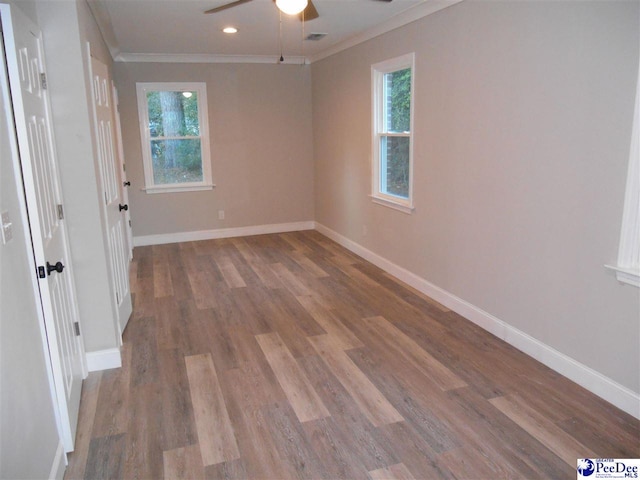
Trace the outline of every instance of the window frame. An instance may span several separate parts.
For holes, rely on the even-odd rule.
[[[605,267],[615,271],[617,281],[640,288],[640,245],[638,241],[640,234],[640,211],[637,207],[640,203],[640,66],[639,64],[632,128],[626,187],[617,263],[613,265],[605,265]]]
[[[144,191],[149,194],[160,193],[170,193],[194,191],[211,190],[215,186],[212,181],[210,146],[209,139],[208,106],[206,87],[206,82],[137,82],[136,87],[141,139],[141,144],[145,182]],[[155,184],[153,170],[152,156],[150,147],[152,139],[150,129],[147,93],[156,91],[172,91],[185,92],[189,91],[197,93],[199,131],[201,135],[180,137],[188,139],[200,138],[202,171],[203,180],[199,182],[160,184]]]
[[[372,190],[371,197],[373,202],[385,206],[410,214],[414,212],[413,193],[413,140],[415,107],[415,53],[412,52],[374,64],[371,68],[372,88]],[[385,112],[385,97],[384,78],[386,74],[407,69],[411,69],[410,104],[410,128],[409,133],[390,133],[386,131]],[[408,199],[385,192],[383,186],[386,176],[382,177],[382,155],[381,142],[384,137],[409,137],[409,172]]]

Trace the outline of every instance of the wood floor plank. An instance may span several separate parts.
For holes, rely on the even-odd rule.
[[[286,267],[280,263],[275,263],[269,266],[286,288],[290,290],[293,295],[308,295],[311,293],[304,284]]]
[[[491,458],[481,449],[465,446],[442,453],[435,463],[441,468],[450,470],[456,478],[469,479],[479,478],[496,479],[501,479],[512,478],[513,473],[501,466],[497,458]]]
[[[367,479],[366,469],[357,456],[349,443],[345,441],[343,436],[339,434],[339,430],[334,424],[336,419],[330,418],[305,423],[303,427],[310,444],[319,457],[325,460],[325,467],[327,470],[327,474],[325,478],[340,479]]]
[[[224,278],[226,282],[230,288],[240,288],[248,286],[245,281],[232,261],[229,257],[225,256],[221,256],[216,259],[216,261]]]
[[[201,480],[205,478],[205,474],[200,451],[198,445],[191,445],[171,450],[163,451],[163,457],[164,477],[168,479],[179,480]]]
[[[263,356],[263,354],[256,340],[255,335],[261,333],[252,331],[247,325],[243,326],[236,326],[228,327],[227,331],[234,348],[236,362],[235,366],[236,368],[248,363],[258,363]]]
[[[382,317],[372,317],[363,320],[364,324],[369,325],[369,331],[378,335],[386,341],[388,348],[392,349],[408,363],[418,369],[431,379],[444,391],[463,387],[467,384],[422,348],[414,341],[399,329]]]
[[[125,434],[118,434],[105,437],[98,437],[91,440],[89,448],[89,460],[86,467],[84,478],[91,479],[117,479],[122,478],[122,472],[125,455]]]
[[[216,308],[215,297],[208,279],[210,275],[206,272],[189,272],[188,275],[189,280],[194,299],[196,304],[199,309]]]
[[[327,277],[330,275],[326,272],[308,257],[295,251],[292,255],[293,259],[305,270],[311,275],[317,278],[322,278]]]
[[[554,452],[538,441],[470,387],[450,391],[446,393],[451,402],[433,406],[450,424],[455,425],[463,442],[462,445],[472,446],[510,472],[506,477],[539,478],[569,478],[569,475],[575,475],[575,466],[567,464]]]
[[[132,349],[131,356],[130,381],[132,386],[136,386],[151,383],[156,383],[159,376],[157,352],[156,322],[154,317],[142,318],[128,326],[127,332],[129,340],[136,345],[136,348]]]
[[[314,387],[330,410],[331,417],[305,424],[305,430],[307,425],[322,422],[330,448],[339,448],[345,451],[344,458],[348,459],[351,467],[361,474],[355,476],[367,476],[367,472],[398,462],[399,458],[394,455],[389,441],[381,433],[382,427],[375,428],[353,400],[349,393],[333,374],[328,366],[318,355],[298,359],[313,382]],[[400,425],[404,422],[400,422],[384,426],[384,428],[394,425]]]
[[[362,342],[337,318],[329,311],[328,311],[312,296],[299,296],[295,297],[298,301],[324,330],[328,334],[333,336],[343,350],[347,350],[362,347]]]
[[[386,443],[395,455],[398,461],[406,465],[409,470],[420,474],[419,478],[432,479],[455,480],[458,478],[481,479],[486,478],[481,476],[456,477],[446,465],[439,465],[438,460],[440,456],[431,448],[429,444],[423,441],[420,433],[408,421],[383,426],[379,429]]]
[[[328,478],[327,470],[308,440],[300,423],[296,419],[296,415],[288,402],[283,402],[262,407],[265,417],[269,419],[267,425],[274,443],[284,463],[293,474],[290,478]]]
[[[162,417],[158,414],[162,412],[160,386],[154,383],[150,383],[131,388],[128,412],[129,416],[126,435],[126,448],[122,475],[118,478],[135,479],[163,478]]]
[[[132,318],[139,318],[152,315],[154,308],[154,299],[155,301],[154,292],[153,275],[146,276],[142,276],[139,271],[136,283],[137,288],[136,289],[134,307],[132,314]],[[143,262],[139,262],[139,269],[142,268]]]
[[[406,368],[401,359],[390,361],[390,357],[382,352],[366,348],[362,348],[349,353],[350,357],[360,370],[375,380],[376,386],[401,414],[405,421],[399,424],[393,424],[384,428],[392,430],[392,425],[396,425],[399,430],[404,423],[410,424],[412,431],[422,439],[423,446],[420,450],[431,453],[430,457],[433,461],[437,454],[460,447],[460,442],[454,425],[431,407],[447,401],[446,394],[431,382],[427,382],[423,375],[414,370]],[[414,434],[405,431],[402,435],[395,436],[410,437]]]
[[[204,466],[215,464],[240,458],[239,452],[234,433],[228,414],[211,355],[198,355],[185,357],[186,366],[189,382],[202,459]]]
[[[289,350],[290,350],[294,358],[298,358],[310,355],[315,355],[315,351],[309,342],[307,342],[307,334],[303,328],[298,324],[298,317],[294,316],[282,305],[275,301],[270,301],[263,303],[263,310],[266,316],[266,320],[271,327],[270,331],[277,331]]]
[[[244,363],[238,368],[232,369],[223,373],[223,379],[226,390],[239,390],[236,394],[236,401],[246,406],[257,407],[279,402],[286,400],[286,396],[272,370],[265,360],[263,362],[257,363]]]
[[[131,348],[130,344],[124,344],[121,351],[122,367],[118,369],[111,369],[102,372],[99,395],[97,401],[96,412],[92,428],[92,437],[103,437],[127,432],[128,427],[130,391],[130,374]],[[129,339],[128,334],[125,338]]]
[[[160,388],[162,415],[162,447],[164,451],[171,450],[197,443],[198,439],[187,374],[184,358],[184,352],[178,349],[163,349],[158,351],[158,363],[160,374]]]
[[[488,400],[494,406],[531,435],[552,451],[568,464],[574,467],[578,458],[594,458],[599,456],[529,406],[523,399],[514,394]]]
[[[247,391],[240,383],[231,381],[227,384],[230,398],[229,409],[230,417],[233,418],[237,441],[246,472],[246,478],[267,479],[294,478],[291,470],[284,463],[268,429],[268,420],[263,413],[262,407],[257,405],[251,391]]]
[[[305,254],[313,251],[311,247],[307,245],[296,236],[296,232],[288,232],[277,235],[286,242],[298,253]]]
[[[157,298],[165,297],[173,295],[173,287],[171,273],[169,264],[164,262],[154,264],[154,297]]]
[[[284,286],[282,282],[269,266],[265,263],[260,262],[256,261],[250,261],[249,264],[255,274],[260,280],[265,287],[271,289],[283,288]]]
[[[204,472],[206,479],[227,480],[247,480],[248,476],[245,465],[243,460],[239,459],[233,461],[212,465],[205,467]]]
[[[323,418],[330,415],[322,401],[290,352],[284,344],[278,333],[274,333],[258,335],[256,338],[300,422],[304,422]]]
[[[340,347],[340,344],[327,334],[308,338],[311,344],[339,381],[349,393],[362,412],[375,427],[404,420],[400,413],[395,409],[366,376],[353,362]]]
[[[137,277],[138,273],[138,260],[134,258],[131,261],[129,265],[129,288],[131,293],[134,294],[138,291]]]
[[[372,480],[415,480],[415,478],[405,465],[402,463],[391,465],[391,466],[369,472],[369,476],[370,476]]]
[[[92,435],[92,428],[95,418],[99,392],[101,381],[102,372],[91,372],[83,382],[82,387],[80,407],[75,442],[76,449],[68,455],[71,457],[65,476],[66,480],[84,479],[87,461],[89,457],[89,452]]]
[[[191,351],[191,345],[189,341],[188,332],[184,324],[190,320],[189,316],[186,316],[184,307],[174,296],[156,299],[154,314],[156,322],[156,334],[157,348],[171,350],[175,349],[186,353]]]

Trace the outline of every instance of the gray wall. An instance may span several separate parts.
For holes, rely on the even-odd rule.
[[[5,245],[0,244],[0,354],[0,479],[28,479],[45,478],[49,476],[59,443],[48,379],[47,363],[44,354],[40,320],[36,307],[37,303],[32,284],[33,266],[28,260],[34,253],[26,247],[31,243],[25,232],[25,224],[21,215],[20,198],[22,191],[17,189],[10,140],[14,133],[12,120],[8,121],[5,112],[4,87],[0,95],[0,211],[9,213],[13,228],[13,239]]]
[[[313,182],[310,68],[298,65],[116,63],[113,68],[120,97],[120,109],[128,179],[133,184],[129,190],[134,237],[150,235],[307,221],[313,220]],[[206,82],[208,102],[213,183],[217,185],[212,191],[165,194],[147,194],[141,190],[144,180],[135,82],[171,82],[175,81]],[[225,210],[225,220],[218,220],[218,212]]]
[[[639,56],[639,2],[557,2],[465,1],[312,65],[316,221],[341,234],[634,391],[639,392],[639,289],[621,285],[603,266],[616,261],[619,238]],[[370,65],[414,50],[416,54],[414,152],[415,214],[408,215],[375,204],[370,201],[371,102]]]

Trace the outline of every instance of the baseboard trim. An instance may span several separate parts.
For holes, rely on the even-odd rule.
[[[288,232],[307,230],[313,230],[315,227],[315,222],[311,221],[263,225],[229,228],[164,234],[137,236],[133,238],[134,247],[193,241],[216,239]]]
[[[113,348],[86,353],[87,367],[89,372],[101,371],[114,368],[118,368],[122,366],[121,353],[119,348]]]
[[[557,372],[566,377],[636,418],[640,418],[640,395],[589,367],[560,352],[479,308],[435,285],[323,225],[316,222],[316,230],[353,252],[445,306]]]
[[[57,447],[48,478],[52,480],[63,480],[65,471],[66,470],[67,460],[62,441],[60,441]]]

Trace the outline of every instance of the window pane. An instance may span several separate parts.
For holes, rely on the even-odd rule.
[[[382,193],[388,194],[408,199],[409,197],[409,172],[410,168],[409,155],[410,137],[390,137],[382,136],[381,141],[381,184],[380,189]]]
[[[201,150],[201,144],[200,139],[184,139],[180,140],[151,140],[151,148],[154,183],[157,185],[162,184],[202,182],[203,178]]]
[[[401,132],[410,132],[410,126],[411,83],[411,67],[393,72],[384,75],[385,126],[384,127],[386,132],[396,133]]]
[[[197,92],[167,91],[152,91],[147,93],[147,100],[149,119],[149,128],[151,137],[169,137],[192,136],[199,136],[200,132],[198,118],[198,113]]]

